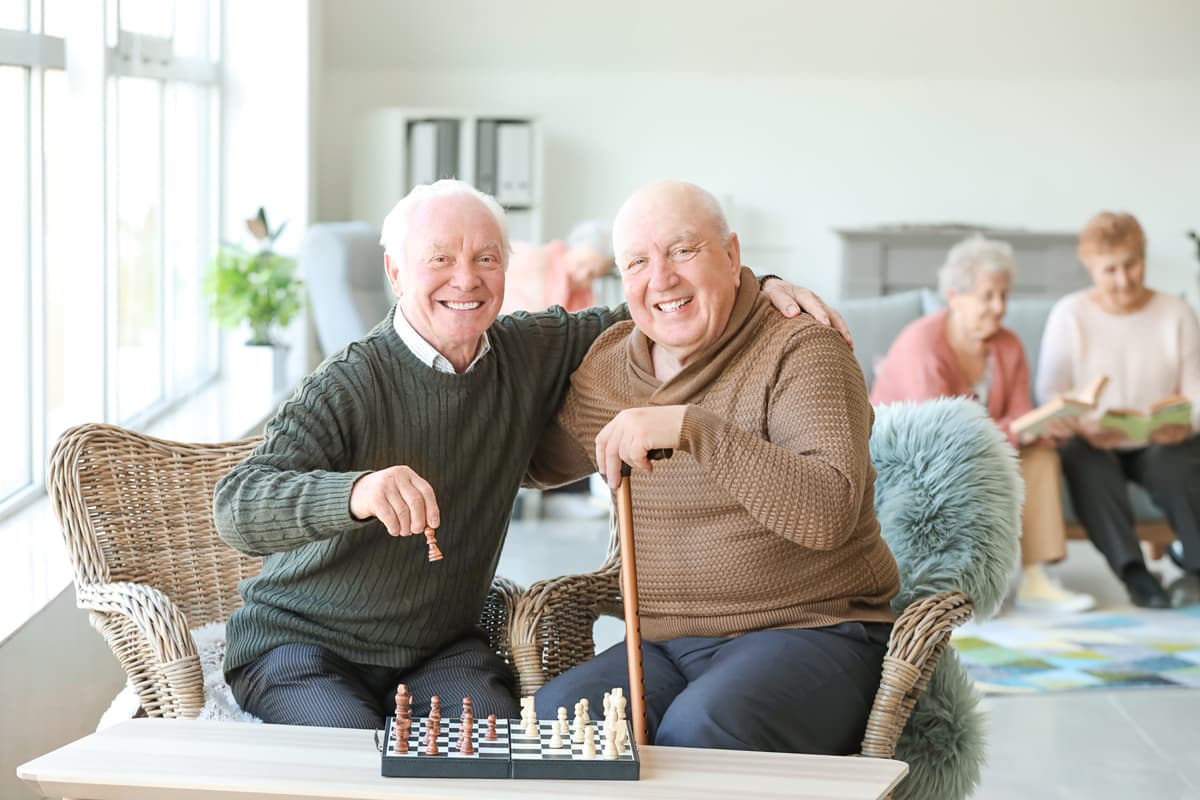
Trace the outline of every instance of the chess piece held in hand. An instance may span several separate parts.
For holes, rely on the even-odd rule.
[[[436,538],[436,531],[432,528],[426,528],[424,532],[426,542],[428,546],[428,562],[435,562],[443,559],[443,555],[438,546]]]

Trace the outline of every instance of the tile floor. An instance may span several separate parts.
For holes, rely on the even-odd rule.
[[[989,717],[989,759],[975,800],[1038,800],[1042,798],[1103,800],[1200,798],[1200,690],[1135,689],[984,698]],[[607,520],[514,521],[498,572],[526,586],[537,579],[594,569],[604,558],[608,535]],[[1089,542],[1071,542],[1069,559],[1055,571],[1069,588],[1094,594],[1102,609],[1128,608],[1127,597]],[[602,648],[622,640],[622,623],[604,618],[596,626],[597,647]],[[1178,572],[1165,559],[1150,566],[1171,578]]]

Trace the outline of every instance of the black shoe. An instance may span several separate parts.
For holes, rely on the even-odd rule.
[[[1172,608],[1170,598],[1157,579],[1143,567],[1139,566],[1125,571],[1123,579],[1131,600],[1134,605],[1145,608],[1164,609]]]
[[[1187,573],[1172,582],[1168,591],[1173,607],[1180,608],[1195,604],[1200,602],[1200,574],[1192,573]]]

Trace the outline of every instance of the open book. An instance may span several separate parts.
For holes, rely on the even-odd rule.
[[[1108,376],[1100,376],[1086,388],[1061,395],[1012,421],[1009,428],[1015,435],[1028,434],[1032,436],[1044,435],[1046,423],[1051,420],[1080,417],[1095,409],[1099,397],[1109,381]]]
[[[1125,409],[1108,409],[1100,420],[1101,428],[1119,428],[1132,443],[1144,443],[1148,441],[1151,434],[1166,425],[1191,425],[1192,404],[1186,396],[1176,395],[1164,399],[1153,405],[1147,414]]]

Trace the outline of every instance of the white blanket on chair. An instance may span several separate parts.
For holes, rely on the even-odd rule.
[[[191,630],[200,660],[204,681],[205,703],[197,718],[207,720],[260,723],[258,718],[240,709],[224,677],[223,667],[225,656],[225,625],[219,621]],[[141,704],[132,686],[128,682],[101,718],[97,731],[134,716]]]

